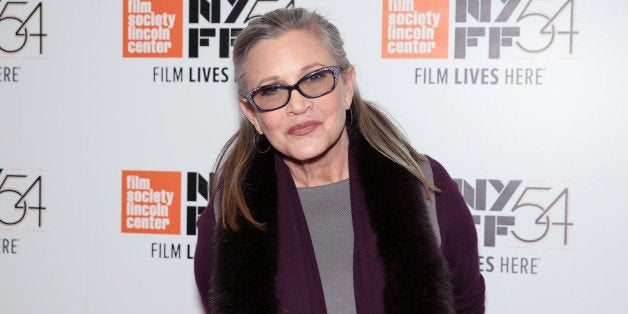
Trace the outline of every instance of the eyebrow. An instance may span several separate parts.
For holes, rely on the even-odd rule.
[[[299,79],[304,75],[308,74],[311,70],[320,68],[325,67],[325,65],[318,62],[314,62],[304,66],[299,70],[301,74],[300,75]],[[257,87],[262,86],[269,85],[273,85],[271,84],[266,84],[265,82],[278,80],[280,77],[276,75],[274,75],[261,79],[257,85]]]

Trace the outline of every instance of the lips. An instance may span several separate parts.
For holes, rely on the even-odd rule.
[[[301,136],[309,134],[321,125],[321,122],[313,120],[309,120],[311,121],[306,121],[295,125],[289,128],[287,133],[291,135],[297,136]]]

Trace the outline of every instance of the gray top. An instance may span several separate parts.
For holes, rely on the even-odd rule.
[[[349,179],[323,186],[298,188],[298,192],[309,230],[316,258],[328,313],[356,313],[354,293],[353,272],[353,256],[354,240],[350,201]]]

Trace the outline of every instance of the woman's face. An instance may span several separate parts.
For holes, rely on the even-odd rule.
[[[355,76],[354,68],[350,67],[340,73],[335,89],[330,93],[320,97],[309,99],[300,94],[297,90],[293,90],[288,104],[284,107],[273,111],[265,112],[256,111],[244,98],[240,100],[240,108],[258,131],[265,135],[274,148],[288,158],[297,162],[305,162],[325,156],[333,156],[343,153],[342,147],[348,147],[348,140],[344,126],[346,116],[345,112],[350,108],[354,88]],[[249,51],[246,67],[246,76],[245,83],[248,90],[264,85],[279,84],[290,85],[294,84],[305,75],[320,68],[336,65],[336,60],[316,36],[305,30],[291,30],[275,38],[262,40]]]

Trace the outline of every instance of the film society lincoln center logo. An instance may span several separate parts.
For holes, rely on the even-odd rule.
[[[183,5],[182,1],[170,0],[154,0],[150,1],[136,0],[127,0],[123,2],[123,57],[165,57],[178,58],[182,57],[183,47],[182,31],[183,17]]]
[[[122,215],[121,228],[123,233],[176,234],[180,234],[181,222],[181,172],[151,171],[132,171],[124,170],[122,174]]]
[[[449,10],[449,1],[437,0],[384,0],[382,15],[382,58],[447,58],[448,50]]]

